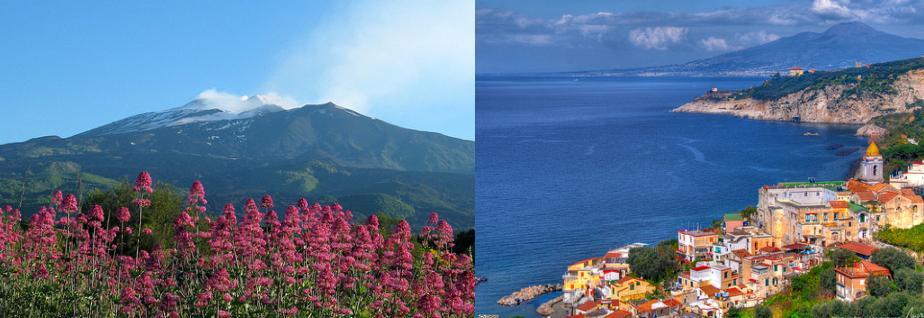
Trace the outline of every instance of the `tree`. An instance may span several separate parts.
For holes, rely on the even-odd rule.
[[[867,290],[870,295],[881,297],[890,294],[894,290],[893,283],[887,276],[874,276],[867,279]]]
[[[924,274],[908,268],[902,268],[895,272],[894,276],[896,284],[900,290],[915,294],[920,294],[924,288]]]
[[[854,252],[841,248],[833,248],[828,251],[828,258],[833,262],[835,266],[840,267],[846,266],[851,264],[859,260],[859,259]]]
[[[831,300],[815,304],[812,309],[812,316],[817,318],[840,317],[844,317],[849,308],[849,304],[843,302],[835,300]]]
[[[773,318],[772,312],[769,307],[765,306],[758,306],[756,310],[756,317],[759,318]]]
[[[676,243],[671,241],[663,241],[655,247],[637,247],[630,250],[629,256],[627,262],[630,266],[631,271],[640,277],[648,280],[657,281],[667,278],[674,274],[679,267],[674,254],[676,247],[671,248]]]
[[[891,248],[886,248],[880,249],[873,253],[871,257],[871,261],[887,268],[893,273],[894,273],[903,268],[915,268],[915,262],[913,258],[904,252],[898,249],[889,247]]]
[[[751,216],[757,212],[757,208],[753,206],[749,206],[739,211],[739,213],[744,219],[749,220],[750,220]]]
[[[177,190],[168,183],[159,183],[154,186],[154,192],[150,194],[151,206],[145,208],[141,222],[143,229],[132,229],[136,231],[142,231],[147,228],[152,230],[152,235],[142,235],[141,249],[150,250],[156,245],[164,247],[169,246],[173,239],[173,222],[179,214],[182,208],[182,198]],[[123,182],[107,190],[94,190],[88,193],[82,205],[85,212],[97,204],[102,207],[107,220],[115,219],[120,207],[128,207],[131,211],[131,219],[124,224],[109,224],[113,226],[137,227],[139,214],[137,205],[133,204],[134,196],[131,184]],[[137,240],[127,238],[117,238],[116,242],[120,243],[119,252],[124,253],[128,251],[134,252]]]

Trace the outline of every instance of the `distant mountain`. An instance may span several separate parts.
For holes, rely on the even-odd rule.
[[[474,142],[450,137],[436,133],[405,129],[333,104],[308,105],[287,109],[255,96],[229,107],[222,107],[221,101],[198,99],[176,108],[136,115],[66,138],[52,136],[33,139],[25,142],[0,145],[0,199],[7,202],[18,197],[25,190],[27,203],[39,204],[52,188],[61,187],[74,191],[77,171],[101,178],[84,186],[105,186],[121,179],[131,179],[141,168],[150,171],[154,177],[185,189],[196,177],[203,180],[215,205],[272,192],[279,202],[293,202],[303,195],[313,200],[343,201],[356,204],[359,215],[382,211],[420,223],[430,211],[442,212],[455,226],[472,227],[474,203]],[[39,184],[48,174],[53,170],[59,182]]]
[[[571,73],[580,76],[657,76],[662,75],[705,76],[765,76],[780,72],[785,73],[788,68],[798,66],[808,69],[829,70],[853,67],[857,62],[868,64],[918,57],[924,54],[924,40],[902,37],[882,32],[860,22],[850,22],[834,25],[823,33],[805,32],[783,38],[760,45],[682,64],[631,69],[593,71]]]

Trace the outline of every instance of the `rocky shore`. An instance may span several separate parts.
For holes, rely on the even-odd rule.
[[[864,95],[860,98],[843,96],[855,86],[848,84],[831,84],[820,87],[812,86],[775,99],[761,100],[747,97],[737,98],[726,96],[718,96],[709,93],[679,107],[675,108],[672,112],[687,112],[731,115],[746,118],[762,120],[791,121],[846,124],[867,124],[871,118],[883,115],[897,113],[907,113],[915,110],[915,103],[924,98],[924,70],[909,72],[898,77],[891,86],[894,93]]]
[[[562,284],[549,284],[529,286],[504,297],[497,301],[498,304],[504,306],[515,306],[527,301],[531,300],[541,295],[552,292],[562,290]]]
[[[547,317],[553,315],[556,311],[555,306],[559,304],[563,301],[564,296],[559,296],[542,304],[537,308],[536,312],[541,315]]]

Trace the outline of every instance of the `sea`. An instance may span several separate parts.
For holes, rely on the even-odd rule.
[[[721,90],[745,88],[760,84],[763,78],[615,78],[479,77],[476,82],[476,275],[488,279],[476,286],[476,314],[537,317],[536,307],[561,293],[551,293],[515,307],[497,306],[497,299],[529,285],[560,282],[569,264],[633,242],[652,244],[676,237],[676,230],[708,227],[714,219],[757,203],[758,187],[783,181],[844,180],[865,148],[866,140],[853,135],[859,126],[814,124],[750,120],[730,116],[669,112],[715,86]]]

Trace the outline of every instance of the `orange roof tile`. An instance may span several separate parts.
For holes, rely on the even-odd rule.
[[[735,287],[731,287],[726,290],[728,292],[728,296],[730,297],[734,297],[744,295],[744,292],[739,289],[740,288]]]
[[[599,304],[593,301],[588,301],[583,303],[582,303],[577,306],[577,309],[581,311],[590,311],[596,308],[597,308],[598,305]]]
[[[702,284],[704,285],[700,285],[699,289],[703,291],[708,297],[713,297],[718,293],[722,291],[716,287],[715,287],[710,284]]]
[[[671,298],[663,300],[663,303],[669,307],[673,308],[676,307],[682,307],[682,303],[676,299],[674,298]]]
[[[924,198],[921,197],[921,196],[914,193],[913,189],[905,188],[906,189],[901,189],[901,195],[911,200],[912,202],[917,203],[924,203]]]
[[[640,280],[639,278],[629,275],[625,275],[627,276],[624,276],[617,281],[616,284],[622,284],[628,281],[635,280]]]
[[[874,192],[894,191],[897,190],[893,187],[887,184],[883,183],[877,183],[872,185],[871,186],[870,184],[869,189]]]
[[[869,186],[865,183],[859,181],[855,179],[850,179],[852,180],[848,180],[846,186],[850,192],[858,193],[857,192],[869,191]]]
[[[847,201],[839,200],[833,200],[835,201],[830,201],[829,204],[832,208],[849,208],[849,205]]]
[[[866,256],[871,256],[873,252],[879,249],[873,246],[857,242],[847,242],[838,246],[838,247],[852,251],[852,252]]]
[[[652,299],[652,300],[647,301],[637,306],[636,309],[638,313],[644,313],[652,311],[652,305],[653,305],[660,301],[656,299]]]
[[[742,259],[752,255],[745,249],[740,249],[736,250],[733,250],[732,253]]]
[[[874,201],[876,200],[876,197],[874,193],[870,191],[861,191],[859,192],[855,192],[855,193],[861,202]]]
[[[587,317],[583,314],[578,314],[576,315],[568,316],[568,318],[583,318]]]
[[[899,196],[899,193],[895,192],[885,192],[880,194],[877,201],[881,203],[886,203]]]
[[[612,312],[605,316],[603,317],[606,318],[627,318],[632,317],[632,313],[624,310],[617,310]]]

